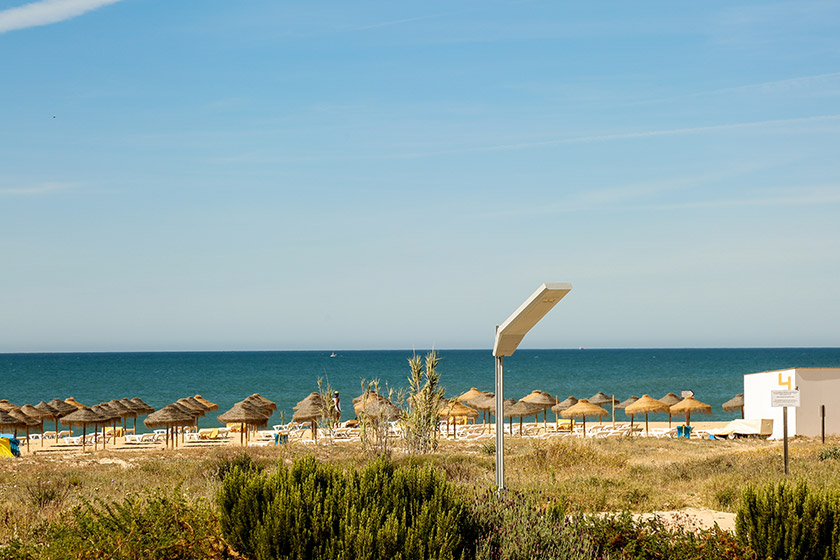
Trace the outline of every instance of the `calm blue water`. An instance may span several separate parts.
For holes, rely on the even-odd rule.
[[[139,396],[157,409],[185,396],[199,394],[220,405],[220,413],[255,391],[279,404],[271,423],[280,423],[280,411],[290,420],[293,405],[316,389],[319,376],[341,392],[345,420],[352,417],[351,399],[361,393],[363,379],[379,379],[382,385],[399,390],[407,387],[409,351],[344,351],[331,358],[329,352],[213,352],[0,354],[0,397],[19,405],[71,396],[90,406],[114,398]],[[586,398],[601,390],[620,399],[647,393],[655,398],[689,389],[694,391],[696,398],[713,406],[712,420],[728,420],[736,416],[721,410],[722,403],[743,390],[743,374],[794,367],[840,367],[840,349],[642,349],[620,350],[519,350],[505,361],[505,397],[521,398],[536,388],[565,398],[570,395]],[[443,359],[438,369],[448,396],[456,396],[474,386],[484,390],[494,391],[494,362],[489,350],[439,350]],[[202,420],[201,425],[218,425],[214,414]]]

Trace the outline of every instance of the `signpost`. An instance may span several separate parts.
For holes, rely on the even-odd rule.
[[[787,426],[787,407],[793,407],[798,408],[800,405],[800,390],[771,390],[771,407],[783,407],[783,441],[784,463],[784,469],[785,475],[789,475],[788,431]]]

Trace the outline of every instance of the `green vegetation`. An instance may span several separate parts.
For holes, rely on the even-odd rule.
[[[404,424],[405,442],[408,452],[414,454],[424,454],[434,452],[438,446],[439,435],[437,414],[446,392],[440,384],[440,375],[436,370],[441,358],[434,352],[430,352],[425,359],[425,368],[420,356],[414,355],[408,360],[411,373],[408,378],[409,386],[407,398],[409,405]]]
[[[62,457],[44,455],[0,462],[0,559],[136,558],[263,558],[241,546],[255,547],[260,525],[298,528],[295,547],[305,550],[301,527],[313,522],[329,534],[359,535],[362,526],[376,528],[368,542],[392,543],[410,534],[423,535],[439,522],[445,530],[458,526],[460,542],[444,541],[434,551],[451,551],[451,557],[503,559],[601,558],[620,559],[732,559],[840,557],[837,547],[840,494],[840,461],[831,460],[830,450],[840,444],[835,438],[825,447],[819,441],[798,438],[791,441],[791,471],[808,486],[785,483],[780,445],[761,441],[706,441],[638,439],[540,441],[514,438],[506,440],[508,494],[499,500],[494,491],[493,441],[462,442],[440,441],[437,453],[413,455],[395,449],[391,463],[374,459],[357,444],[247,448],[184,449],[173,452],[110,452]],[[689,505],[739,513],[738,538],[724,531],[692,531],[687,522],[675,528],[654,520],[642,521],[617,512],[645,512],[685,508]],[[311,507],[305,517],[272,519],[266,506],[253,498],[258,491],[273,497],[278,505],[295,499]],[[398,511],[416,511],[422,507],[432,508],[424,525],[402,520]],[[250,521],[226,511],[222,503],[252,511]],[[818,545],[824,555],[806,556]],[[290,485],[287,493],[279,493],[280,482]],[[369,550],[354,556],[378,557]],[[430,494],[412,494],[418,488],[426,488]],[[444,511],[454,512],[449,525]],[[365,518],[367,525],[348,523]],[[429,495],[439,496],[425,507]]]
[[[343,471],[334,466],[316,462],[311,456],[295,462],[291,468],[282,467],[269,476],[234,470],[224,480],[218,500],[222,533],[227,541],[239,553],[256,560],[317,558],[323,560],[345,558],[367,560],[392,558],[398,560],[453,559],[466,557],[472,532],[466,507],[453,487],[431,468],[397,468],[383,459],[376,460],[360,471]]]
[[[809,489],[806,483],[800,480],[796,485],[785,482],[767,485],[762,490],[748,487],[744,490],[736,522],[737,533],[741,541],[755,549],[760,558],[800,560],[820,560],[839,557],[840,551],[840,494],[836,491],[814,491]]]

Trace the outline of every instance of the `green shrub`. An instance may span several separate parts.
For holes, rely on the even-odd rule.
[[[188,503],[182,496],[155,495],[144,500],[136,496],[127,497],[122,502],[87,504],[74,508],[71,518],[53,523],[45,530],[42,544],[13,542],[0,550],[0,559],[92,560],[194,560],[226,557],[227,546],[216,536],[218,525],[210,507]]]
[[[821,493],[810,491],[804,481],[793,485],[782,481],[777,485],[769,484],[762,491],[749,487],[743,491],[740,508],[736,518],[736,531],[740,541],[752,547],[761,558],[808,560],[817,559],[837,558],[840,553],[840,496],[835,492],[828,491]]]
[[[615,515],[578,517],[579,528],[596,546],[597,558],[605,557],[632,560],[753,560],[757,557],[749,548],[739,544],[732,533],[716,528],[694,532],[690,528],[680,527],[669,529],[660,518],[656,517],[644,520],[636,520],[626,512]]]
[[[240,553],[256,560],[281,559],[322,559],[343,558],[356,560],[379,559],[452,559],[464,557],[473,538],[466,507],[451,485],[430,468],[396,468],[388,461],[379,459],[360,471],[341,471],[335,466],[317,463],[313,457],[296,460],[290,469],[284,465],[268,477],[235,469],[225,478],[218,496],[222,532],[229,544]]]
[[[831,459],[840,459],[840,447],[836,446],[831,447],[822,449],[819,454],[819,460],[823,461]]]
[[[501,498],[493,491],[488,491],[474,499],[471,510],[475,524],[480,528],[475,548],[475,557],[484,560],[587,560],[595,557],[595,546],[573,523],[566,521],[563,504],[541,505],[538,500],[541,496],[531,496],[510,490]]]
[[[211,477],[223,481],[228,474],[235,469],[239,469],[248,472],[259,473],[263,471],[264,467],[255,462],[251,456],[246,453],[241,453],[232,459],[228,457],[224,457],[220,459],[209,469],[208,474]]]

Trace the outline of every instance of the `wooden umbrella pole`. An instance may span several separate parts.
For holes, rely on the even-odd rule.
[[[82,438],[83,444],[83,453],[85,452],[86,436],[86,424],[83,424],[83,440]]]

